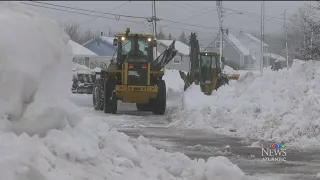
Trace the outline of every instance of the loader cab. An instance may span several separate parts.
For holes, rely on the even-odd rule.
[[[117,54],[118,62],[122,63],[126,61],[129,62],[151,62],[153,59],[153,49],[155,42],[155,41],[152,35],[138,34],[118,34],[114,40],[113,45],[118,47],[117,50]]]
[[[201,52],[200,55],[200,71],[202,79],[201,80],[202,82],[206,82],[211,83],[211,81],[213,77],[213,75],[217,75],[219,73],[220,69],[219,56],[217,53],[213,52]]]

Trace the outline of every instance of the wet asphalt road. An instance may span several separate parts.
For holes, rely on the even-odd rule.
[[[189,130],[166,127],[170,122],[167,116],[155,116],[151,113],[147,112],[137,112],[134,104],[119,103],[117,115],[107,115],[102,112],[94,111],[92,107],[92,96],[88,95],[73,95],[71,99],[79,106],[93,116],[100,117],[107,120],[108,124],[115,127],[120,131],[132,137],[137,137],[141,135],[149,139],[154,147],[164,149],[169,152],[182,152],[192,159],[197,158],[202,158],[206,159],[212,156],[225,156],[227,157],[253,179],[288,180],[303,180],[320,179],[315,177],[316,173],[320,173],[320,150],[300,150],[294,149],[287,151],[287,162],[283,163],[269,162],[263,162],[261,159],[261,148],[257,147],[249,147],[252,143],[257,141],[257,139],[245,139],[218,134],[211,131],[197,130]],[[168,103],[168,108],[175,108],[179,103],[178,98],[173,101]],[[273,142],[260,141],[264,147],[269,147]]]

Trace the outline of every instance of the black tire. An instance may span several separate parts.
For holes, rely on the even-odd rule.
[[[101,79],[97,79],[94,84],[93,87],[93,93],[92,91],[93,97],[93,105],[95,110],[103,110],[103,102],[104,100],[103,95],[103,91],[102,84],[103,86]]]
[[[115,84],[107,80],[105,80],[104,85],[104,103],[104,112],[110,114],[116,114],[117,110],[117,98],[115,96],[113,92],[115,89]]]
[[[164,80],[160,80],[158,83],[158,93],[157,98],[152,101],[152,110],[153,114],[158,115],[164,115],[166,110],[166,85]]]
[[[139,103],[136,103],[136,107],[138,111],[152,111],[152,104],[150,103],[143,104]]]

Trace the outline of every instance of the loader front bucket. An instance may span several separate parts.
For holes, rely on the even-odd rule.
[[[238,80],[240,78],[240,74],[230,74],[232,75],[228,75],[228,79],[231,80]]]

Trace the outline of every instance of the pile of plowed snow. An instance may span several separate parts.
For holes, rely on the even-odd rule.
[[[171,180],[183,180],[188,179],[199,180],[203,179],[232,180],[240,180],[244,178],[244,174],[239,168],[224,157],[213,157],[206,160],[191,160],[186,156],[180,153],[168,153],[150,146],[148,141],[142,137],[132,139],[122,133],[110,128],[106,123],[96,119],[83,119],[77,123],[69,123],[76,118],[68,97],[70,89],[68,83],[72,74],[72,61],[71,47],[67,46],[68,39],[59,28],[58,24],[42,17],[38,14],[28,10],[17,2],[0,2],[0,71],[1,75],[0,88],[0,169],[1,179],[10,180],[54,180],[58,179],[65,180],[85,179],[104,180],[124,180],[129,179],[152,180],[166,179]],[[27,36],[19,32],[28,32]]]
[[[163,78],[164,81],[165,79],[167,91],[169,94],[173,92],[175,92],[179,93],[183,92],[184,87],[184,83],[180,76],[179,72],[180,71],[171,69],[166,69]]]
[[[191,86],[184,94],[184,111],[176,114],[171,126],[177,126],[187,128],[207,128],[219,130],[227,132],[231,129],[235,129],[237,135],[289,142],[297,142],[307,144],[320,144],[320,108],[319,104],[320,94],[320,62],[314,61],[303,63],[295,63],[290,70],[283,69],[277,72],[269,71],[264,71],[263,77],[251,72],[242,75],[238,81],[230,81],[230,86],[224,86],[220,88],[210,96],[206,96],[201,93],[199,87],[195,86]]]
[[[68,101],[70,89],[69,82],[72,78],[72,61],[70,61],[73,55],[71,48],[68,44],[69,37],[58,27],[57,23],[42,17],[38,14],[20,7],[18,2],[14,3],[6,2],[1,2],[0,10],[1,12],[0,20],[1,24],[0,33],[0,112],[13,122],[6,121],[2,121],[1,129],[12,130],[17,133],[26,132],[30,134],[43,133],[52,128],[62,128],[67,121],[73,125],[76,123],[77,118],[72,107],[73,104]],[[27,34],[20,32],[26,32]]]

